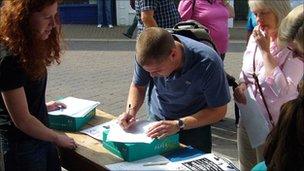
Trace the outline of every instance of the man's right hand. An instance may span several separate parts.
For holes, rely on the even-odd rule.
[[[135,123],[136,119],[135,114],[131,114],[130,112],[126,113],[128,112],[125,112],[119,116],[118,121],[119,125],[125,130],[132,126]]]

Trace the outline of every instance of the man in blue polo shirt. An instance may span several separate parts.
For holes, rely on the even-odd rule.
[[[211,152],[211,135],[210,124],[214,123],[222,119],[225,115],[227,108],[227,104],[230,100],[230,95],[228,86],[221,59],[214,50],[201,43],[185,37],[176,35],[173,36],[168,32],[162,28],[152,27],[144,30],[139,36],[136,45],[136,64],[133,79],[130,88],[126,112],[121,115],[119,121],[122,128],[127,129],[135,122],[136,114],[144,102],[146,89],[150,82],[153,86],[150,93],[149,102],[149,113],[159,122],[148,130],[147,135],[153,138],[161,138],[179,132],[181,143],[195,147],[205,152]]]

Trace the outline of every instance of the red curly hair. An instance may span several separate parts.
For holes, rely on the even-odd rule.
[[[61,29],[58,16],[57,28],[53,28],[50,35],[47,40],[38,40],[34,35],[34,31],[30,29],[29,22],[30,18],[33,13],[41,11],[46,7],[51,5],[55,3],[55,2],[59,3],[60,0],[4,0],[0,12],[0,43],[4,45],[18,60],[21,65],[29,77],[33,79],[38,79],[46,74],[46,67],[56,62],[58,65],[60,62],[61,49],[60,45]]]

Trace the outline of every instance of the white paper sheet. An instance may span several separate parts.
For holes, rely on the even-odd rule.
[[[65,104],[67,107],[66,109],[62,109],[50,112],[47,114],[54,115],[64,115],[74,117],[80,117],[84,116],[88,112],[100,104],[99,102],[87,100],[72,97],[68,97],[58,101],[60,101]]]
[[[170,161],[166,158],[160,155],[156,155],[151,157],[135,161],[131,162],[124,162],[107,165],[105,166],[110,170],[170,170],[170,167],[167,166],[169,166],[168,164],[162,165],[144,166],[146,163],[161,162],[166,162],[170,163]],[[174,170],[172,167],[171,169]]]
[[[136,123],[130,128],[126,131],[121,128],[118,124],[118,123],[112,125],[110,129],[109,133],[107,137],[107,141],[121,142],[130,143],[151,143],[154,139],[151,138],[146,135],[146,133],[149,127],[156,123],[157,122],[151,122],[144,120],[139,120],[141,121],[136,121]]]
[[[168,164],[167,164],[169,168],[170,168],[173,170],[184,170],[182,171],[188,170],[192,171],[201,170],[212,170],[239,171],[239,170],[232,162],[225,158],[216,156],[212,153],[207,153],[209,154],[203,154],[200,156],[199,156],[189,159],[177,162],[171,162]]]
[[[115,124],[118,121],[116,120],[111,120],[111,121],[103,123],[104,124],[97,125],[93,127],[92,127],[79,131],[90,136],[98,140],[103,140],[103,131],[107,129],[110,129],[111,125]]]
[[[265,118],[262,112],[260,107],[255,98],[251,87],[248,87],[246,92],[245,92],[247,104],[245,105],[238,103],[237,104],[240,110],[240,111],[242,122],[246,130],[252,147],[255,148],[264,143],[268,134],[269,134],[270,129],[268,121]]]

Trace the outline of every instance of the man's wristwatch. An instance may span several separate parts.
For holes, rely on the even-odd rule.
[[[185,126],[185,124],[183,120],[182,119],[178,119],[178,123],[179,131],[180,131],[184,130]]]

